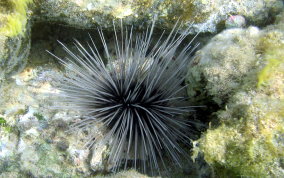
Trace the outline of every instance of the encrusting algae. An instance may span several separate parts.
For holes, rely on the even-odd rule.
[[[0,14],[1,19],[0,22],[0,34],[2,34],[9,37],[13,37],[19,35],[23,35],[25,30],[25,28],[27,21],[27,14],[28,4],[32,4],[33,0],[3,0],[5,1],[0,3],[0,8],[2,12]]]
[[[284,172],[283,168],[284,154],[284,91],[284,40],[283,23],[270,26],[261,32],[260,38],[255,46],[255,50],[261,53],[256,58],[261,65],[250,74],[255,76],[248,76],[243,79],[246,83],[230,97],[226,105],[225,109],[217,112],[217,116],[220,126],[211,127],[204,133],[200,139],[194,142],[193,155],[194,160],[200,152],[203,154],[206,161],[213,169],[215,174],[220,177],[225,177],[230,175],[232,177],[242,176],[257,177],[284,177]],[[249,83],[250,87],[246,84]]]

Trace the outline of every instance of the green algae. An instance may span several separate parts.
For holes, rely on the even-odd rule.
[[[282,30],[283,24],[274,24],[259,32],[260,34],[251,47],[255,52],[256,66],[252,68],[251,72],[242,78],[241,84],[234,92],[230,94],[228,100],[224,105],[223,109],[216,112],[217,118],[219,124],[209,128],[201,137],[200,139],[193,142],[193,154],[192,158],[194,159],[201,153],[208,164],[213,168],[214,174],[218,177],[283,177],[284,143],[284,52],[284,34]],[[231,57],[225,53],[225,57]],[[243,57],[238,59],[245,60]]]
[[[3,25],[0,26],[0,34],[4,34],[5,36],[12,37],[19,35],[23,35],[25,31],[25,27],[27,22],[27,14],[28,4],[32,3],[34,1],[32,0],[7,0],[2,4],[0,4],[0,6],[8,7],[7,13],[1,14],[2,18],[4,19],[2,22]]]
[[[199,147],[195,146],[194,151],[194,159],[198,153],[202,152],[207,163],[211,165],[217,175],[222,177],[226,175],[242,176],[265,177],[276,176],[281,176],[281,169],[279,165],[284,158],[284,145],[280,138],[284,135],[284,124],[283,120],[284,114],[284,107],[283,102],[276,101],[272,102],[267,97],[259,96],[252,96],[248,98],[253,100],[253,104],[248,106],[246,112],[242,117],[238,118],[233,115],[225,121],[221,125],[216,128],[210,128],[198,141]],[[244,103],[237,103],[232,106],[231,110],[237,109]],[[241,100],[246,100],[249,95],[245,95]],[[228,111],[222,111],[218,114],[220,116]],[[265,107],[274,108],[271,112]]]
[[[275,70],[278,66],[284,62],[284,60],[280,61],[282,60],[272,59],[267,59],[268,63],[261,71],[258,75],[258,82],[257,87],[260,88],[266,81],[271,79],[272,77],[273,79],[273,75]]]

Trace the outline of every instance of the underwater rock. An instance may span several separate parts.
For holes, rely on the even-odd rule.
[[[18,140],[17,139],[17,135],[9,131],[5,130],[5,126],[1,125],[0,132],[0,162],[10,157],[14,156],[15,151],[17,147],[17,144]]]
[[[284,124],[283,119],[284,115],[283,110],[284,110],[283,99],[279,101],[279,99],[270,97],[261,93],[249,92],[251,93],[239,92],[233,96],[226,109],[218,112],[218,117],[222,122],[221,126],[209,128],[198,141],[198,146],[194,148],[194,151],[203,153],[205,161],[213,168],[216,175],[220,176],[237,175],[257,177],[283,177],[284,173],[284,169],[282,165],[284,158],[284,138]]]
[[[90,163],[91,169],[95,172],[111,171],[110,170],[112,167],[109,165],[106,166],[104,163],[104,156],[107,151],[107,145],[103,144],[99,144],[101,145],[98,145],[92,150],[93,154],[92,152],[92,157]]]
[[[122,1],[110,0],[104,1],[82,0],[51,0],[47,1],[37,0],[39,1],[25,0],[20,1],[12,0],[7,0],[0,4],[1,11],[0,18],[0,81],[22,70],[26,63],[30,48],[30,29],[33,24],[37,22],[54,23],[85,29],[94,28],[99,26],[113,30],[113,19],[123,19],[123,24],[133,25],[139,28],[145,28],[145,24],[150,24],[155,16],[157,19],[156,28],[171,29],[178,19],[184,21],[184,27],[188,26],[191,22],[195,23],[190,31],[193,35],[199,32],[209,32],[213,33],[217,31],[217,27],[222,29],[224,21],[232,14],[237,14],[243,16],[253,25],[263,25],[269,22],[269,18],[273,19],[274,15],[283,8],[283,2],[280,0],[246,0],[239,3],[228,0],[224,1],[196,0],[185,0],[172,1],[168,0],[164,1],[158,0],[140,0],[132,1],[128,0]]]
[[[51,109],[52,101],[52,94],[58,92],[52,78],[62,74],[58,66],[50,61],[47,56],[43,55],[45,49],[53,49],[47,41],[41,49],[36,43],[31,51],[38,56],[36,60],[29,57],[30,63],[24,70],[30,50],[31,26],[38,22],[59,24],[84,29],[100,26],[113,30],[113,19],[123,18],[123,23],[145,28],[145,24],[150,24],[154,16],[158,16],[156,24],[158,28],[171,29],[179,17],[184,23],[186,27],[190,21],[195,23],[191,33],[202,32],[217,32],[217,26],[221,24],[232,14],[239,14],[246,18],[250,24],[261,25],[266,24],[267,17],[273,17],[283,6],[282,0],[247,0],[237,3],[233,1],[211,1],[207,0],[165,1],[156,0],[150,1],[122,1],[108,0],[104,1],[82,0],[52,0],[46,1],[38,0],[33,3],[29,0],[18,1],[12,0],[5,0],[13,5],[0,4],[0,81],[12,76],[9,80],[1,83],[0,92],[0,117],[6,125],[1,125],[0,132],[0,172],[2,177],[49,177],[85,177],[90,176],[95,172],[110,171],[112,165],[104,165],[104,161],[108,154],[107,144],[103,145],[95,145],[99,150],[89,150],[83,146],[87,139],[86,132],[92,132],[98,138],[102,134],[89,130],[85,130],[79,133],[66,132],[68,128],[78,117],[81,113]],[[284,110],[279,105],[279,96],[283,90],[281,82],[282,75],[278,67],[282,65],[277,56],[281,53],[279,42],[283,39],[281,25],[282,19],[280,16],[275,20],[279,22],[277,29],[273,26],[260,31],[256,26],[248,29],[233,29],[228,33],[221,33],[228,38],[220,36],[213,39],[208,46],[220,45],[220,49],[214,48],[213,53],[207,51],[200,57],[204,63],[199,63],[196,57],[192,75],[188,79],[195,82],[191,87],[189,94],[196,101],[206,100],[209,94],[219,106],[227,103],[229,109],[218,112],[219,120],[231,120],[230,118],[245,118],[236,121],[240,125],[251,124],[253,118],[259,118],[255,122],[260,125],[262,130],[258,131],[251,125],[255,132],[247,131],[248,136],[245,140],[241,135],[234,140],[211,134],[222,149],[215,148],[216,144],[210,145],[208,141],[212,127],[198,142],[207,162],[215,169],[214,163],[232,169],[239,173],[249,175],[255,174],[246,170],[250,168],[245,162],[242,166],[237,165],[238,161],[233,156],[224,163],[226,152],[221,156],[217,156],[210,152],[215,150],[222,151],[225,146],[217,142],[222,138],[224,143],[231,141],[237,144],[243,144],[245,148],[235,148],[239,151],[243,151],[247,154],[247,148],[254,149],[249,154],[260,158],[259,165],[266,170],[268,163],[276,164],[271,169],[281,176],[279,166],[283,160],[279,152],[282,148],[282,125],[279,119],[282,115],[275,109]],[[206,166],[192,166],[182,170],[177,170],[179,177],[187,175],[208,175]],[[237,124],[232,126],[224,121],[224,128],[219,127],[213,129],[227,133],[227,137],[231,137],[230,129],[239,136],[246,128]],[[132,170],[119,173],[113,177],[147,177],[137,172]],[[244,89],[255,89],[257,85],[263,91],[262,95],[248,92]],[[251,115],[246,115],[241,106],[251,104]],[[248,60],[231,59],[222,56],[223,50],[235,57]],[[226,70],[220,72],[221,66],[210,66],[220,59]],[[266,105],[274,108],[270,116],[267,109],[260,110]],[[247,146],[246,142],[251,140],[258,144],[254,147]],[[254,80],[250,80],[251,73],[260,74],[253,76]],[[249,137],[254,134],[258,135],[256,139]],[[205,87],[206,93],[202,93],[201,87]],[[258,108],[258,102],[266,101]],[[262,153],[271,155],[263,158]],[[28,9],[28,3],[35,8]],[[273,97],[273,102],[269,104],[270,98]],[[268,140],[267,144],[263,142],[264,138]],[[208,78],[204,81],[205,72]],[[240,49],[241,53],[233,52]],[[264,62],[258,62],[261,57]],[[262,126],[262,121],[268,128]],[[258,50],[262,52],[259,57]],[[210,77],[212,71],[216,72]],[[173,168],[170,173],[174,175]],[[203,49],[209,50],[209,46]],[[263,148],[261,154],[259,148]],[[264,171],[260,170],[261,176]],[[244,93],[243,97],[239,96]]]
[[[116,174],[112,176],[107,176],[105,177],[120,178],[149,178],[149,176],[142,174],[134,170],[129,170],[127,171],[123,171]]]
[[[27,32],[25,36],[20,36],[9,38],[0,34],[0,83],[4,81],[6,77],[12,76],[14,74],[21,71],[25,66],[27,62],[27,58],[29,54],[30,48],[30,34]]]
[[[25,66],[27,62],[27,58],[29,54],[30,48],[30,25],[29,21],[31,10],[30,12],[27,6],[33,1],[31,0],[23,0],[19,1],[13,0],[7,0],[0,3],[0,84],[7,77],[9,77],[14,74],[22,70]]]
[[[284,177],[284,171],[283,163],[284,157],[284,111],[284,27],[283,18],[284,12],[277,17],[276,24],[267,27],[259,32],[256,38],[249,38],[248,41],[253,41],[252,50],[255,51],[255,61],[251,66],[250,71],[245,74],[241,79],[241,83],[229,94],[224,107],[216,113],[219,125],[218,123],[208,129],[199,140],[195,141],[193,150],[194,154],[194,159],[200,152],[206,161],[212,168],[217,177],[234,177],[238,176],[261,177]],[[226,80],[229,87],[232,80]],[[224,53],[225,58],[231,56],[227,53]],[[236,66],[232,62],[226,65]],[[223,70],[227,68],[220,67],[219,70]],[[247,60],[244,58],[238,58],[241,60]],[[230,32],[227,29],[224,33]],[[221,98],[221,95],[214,95]],[[244,49],[247,50],[245,44]],[[212,62],[212,66],[216,65]]]
[[[261,33],[257,27],[250,27],[247,29],[243,29],[237,28],[225,30],[214,37],[209,41],[207,45],[197,52],[193,59],[187,75],[188,88],[187,90],[191,101],[195,103],[201,102],[203,104],[212,99],[216,104],[221,105],[225,103],[230,96],[242,86],[244,77],[250,74],[253,70],[257,68],[259,64],[256,62],[258,61],[257,52],[255,49],[258,40]]]
[[[72,0],[68,1],[62,0],[51,0],[47,1],[41,1],[37,2],[37,9],[35,12],[35,20],[41,21],[58,22],[75,27],[86,28],[92,28],[98,25],[107,28],[112,28],[113,19],[124,19],[124,24],[134,24],[143,27],[143,24],[151,22],[153,17],[157,15],[157,24],[158,28],[163,27],[172,27],[177,19],[184,20],[185,24],[194,22],[192,33],[201,32],[216,32],[218,24],[222,22],[228,18],[230,14],[238,14],[244,16],[254,25],[260,25],[268,18],[272,17],[283,8],[283,2],[280,0],[245,0],[238,2],[227,0],[219,0],[215,1],[207,0],[182,0],[172,1],[168,0],[164,1],[158,0],[140,0],[132,1],[128,0],[120,1],[110,0],[102,1],[80,0]]]
[[[78,142],[82,139],[86,139],[84,134],[66,134],[66,127],[75,115],[63,112],[56,112],[48,107],[50,96],[57,90],[52,88],[50,82],[51,76],[55,76],[57,72],[53,67],[43,66],[34,67],[30,66],[20,73],[13,76],[12,81],[4,84],[1,88],[1,95],[0,117],[5,126],[1,125],[0,130],[1,134],[0,149],[0,162],[8,166],[0,167],[0,172],[8,175],[12,175],[16,172],[20,172],[24,175],[37,177],[44,176],[65,176],[69,177],[77,174],[82,175],[89,175],[92,173],[85,162],[88,158],[88,152],[78,157],[74,156],[76,148],[80,150]],[[11,172],[12,167],[13,171]]]

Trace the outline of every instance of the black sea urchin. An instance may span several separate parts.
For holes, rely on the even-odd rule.
[[[65,49],[72,59],[63,60],[57,57],[66,68],[70,70],[61,80],[60,89],[62,92],[62,101],[68,105],[67,108],[80,111],[84,116],[80,122],[76,123],[75,128],[79,129],[90,127],[98,122],[102,123],[108,130],[103,140],[111,140],[108,161],[113,164],[115,169],[128,164],[130,159],[135,168],[140,164],[145,170],[148,165],[153,170],[159,170],[159,165],[158,160],[162,160],[163,156],[166,155],[179,165],[180,163],[180,156],[185,153],[178,143],[180,140],[187,143],[189,139],[186,133],[188,122],[179,116],[193,109],[190,107],[178,106],[179,101],[185,99],[177,94],[186,86],[182,86],[189,61],[189,57],[194,48],[191,48],[190,41],[187,46],[181,47],[182,42],[188,34],[188,30],[178,33],[177,23],[171,32],[168,36],[163,35],[151,46],[152,37],[154,26],[154,22],[151,27],[142,35],[133,35],[133,30],[121,27],[121,34],[119,39],[114,25],[116,57],[112,57],[109,53],[102,30],[98,30],[108,61],[108,65],[105,65],[92,38],[88,48],[84,48],[77,40],[75,44],[79,52],[75,54],[62,44]],[[96,142],[91,138],[89,146]]]

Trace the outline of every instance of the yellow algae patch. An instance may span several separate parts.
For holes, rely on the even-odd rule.
[[[27,8],[28,4],[34,2],[31,0],[7,0],[5,6],[12,8],[7,10],[8,13],[6,14],[1,14],[2,18],[3,18],[1,27],[0,28],[0,34],[11,37],[19,35],[23,35],[24,31],[25,31],[25,27],[27,20]],[[4,4],[0,4],[0,6],[5,4],[3,3]]]

